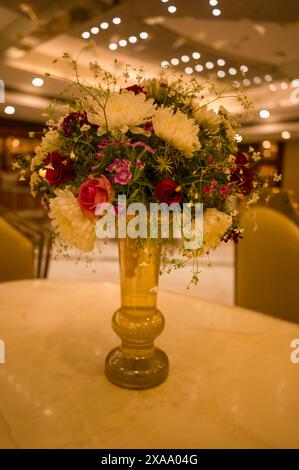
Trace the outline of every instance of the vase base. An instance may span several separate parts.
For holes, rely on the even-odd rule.
[[[124,353],[121,347],[119,347],[112,350],[107,356],[105,364],[105,372],[108,379],[115,384],[121,387],[133,389],[145,389],[157,386],[167,379],[169,368],[169,364],[167,356],[162,350],[155,348],[152,354],[146,356],[138,357]]]

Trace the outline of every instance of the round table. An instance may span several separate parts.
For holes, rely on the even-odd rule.
[[[166,318],[166,328],[157,342],[168,354],[170,361],[170,373],[168,381],[156,388],[140,392],[118,388],[106,379],[103,370],[104,359],[108,351],[119,342],[111,328],[111,315],[119,305],[119,286],[109,283],[56,280],[30,280],[0,284],[0,338],[5,344],[5,363],[0,364],[0,448],[182,448],[270,448],[299,447],[299,365],[291,362],[291,341],[299,336],[299,326],[246,310],[200,300],[191,296],[159,292],[159,306]]]

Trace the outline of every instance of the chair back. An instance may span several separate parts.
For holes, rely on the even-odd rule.
[[[235,293],[237,305],[269,314],[290,321],[299,323],[299,227],[291,220],[283,214],[271,208],[265,207],[256,207],[245,212],[242,217],[242,224],[245,228],[244,239],[239,242],[236,249],[236,286]]]
[[[5,218],[0,217],[0,282],[30,278],[34,278],[34,245],[29,239],[4,219]]]

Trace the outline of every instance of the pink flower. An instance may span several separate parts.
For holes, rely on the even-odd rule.
[[[136,161],[136,165],[140,170],[144,170],[144,165],[141,160],[142,159],[137,159]]]
[[[132,164],[131,164],[130,160],[126,159],[115,159],[112,164],[111,164],[107,167],[107,171],[111,173],[115,171],[117,172],[118,171],[122,169],[130,170],[128,169],[130,169]]]
[[[101,158],[105,157],[105,154],[103,152],[100,152],[96,153],[95,157],[96,155],[96,158]]]
[[[111,201],[112,197],[112,192],[111,185],[107,178],[103,174],[100,178],[95,178],[92,176],[80,186],[79,191],[78,203],[81,209],[86,215],[90,216],[94,216],[96,207],[99,204]]]
[[[219,189],[220,195],[222,199],[226,199],[229,194],[229,192],[230,192],[232,188],[232,184],[228,184],[220,188]]]
[[[126,185],[130,181],[132,177],[132,173],[129,171],[123,168],[119,170],[118,170],[117,174],[114,177],[114,181],[119,184],[122,185]]]
[[[102,139],[98,145],[97,147],[101,150],[105,149],[110,143],[111,142],[107,139]]]
[[[132,173],[130,171],[132,164],[129,159],[115,159],[114,162],[107,167],[107,171],[111,173],[116,173],[113,178],[114,178],[114,182],[122,185],[126,185],[130,181],[132,177]]]
[[[132,143],[130,138],[128,141],[126,141],[124,145],[130,147],[142,147],[146,149],[149,153],[153,154],[154,152],[154,150],[149,145],[144,143],[144,142],[139,141],[139,142]]]

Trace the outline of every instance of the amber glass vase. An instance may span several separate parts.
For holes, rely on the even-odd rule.
[[[121,339],[121,345],[110,352],[106,358],[105,371],[108,379],[119,386],[135,389],[143,389],[156,386],[165,380],[168,374],[168,359],[165,353],[154,346],[154,340],[162,331],[164,327],[164,318],[157,308],[157,292],[160,264],[160,253],[158,241],[154,239],[138,240],[129,238],[119,239],[119,252],[121,295],[121,307],[114,313],[112,323],[113,329]]]

